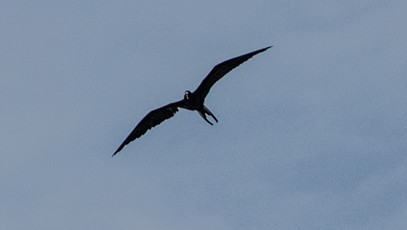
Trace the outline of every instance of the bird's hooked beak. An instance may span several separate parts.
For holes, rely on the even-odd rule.
[[[186,92],[185,90],[184,98],[185,100],[189,100],[190,98],[191,92],[187,90]]]

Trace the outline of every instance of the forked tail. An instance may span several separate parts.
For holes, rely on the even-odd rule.
[[[212,123],[207,119],[206,114],[207,114],[213,118],[216,122],[218,122],[217,118],[214,115],[205,105],[203,110],[198,110],[198,112],[204,120],[210,124],[211,125],[213,125],[213,123]]]

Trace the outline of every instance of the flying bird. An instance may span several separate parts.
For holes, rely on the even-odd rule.
[[[205,98],[213,85],[230,71],[255,55],[265,51],[273,46],[269,46],[225,61],[215,66],[204,79],[194,92],[188,91],[190,90],[185,91],[184,97],[182,100],[168,104],[160,108],[154,110],[150,112],[141,120],[124,141],[113,154],[112,157],[122,150],[124,146],[145,134],[150,129],[161,123],[165,120],[173,117],[178,110],[180,108],[197,111],[202,118],[211,125],[213,125],[213,123],[209,121],[206,115],[208,115],[218,122],[218,120],[215,116],[204,104]]]

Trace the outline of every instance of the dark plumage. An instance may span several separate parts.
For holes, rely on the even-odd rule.
[[[175,102],[154,110],[148,113],[137,125],[124,141],[114,153],[113,156],[123,149],[123,147],[144,134],[150,129],[161,123],[165,120],[173,117],[178,110],[178,108],[182,108],[190,110],[196,110],[202,117],[206,121],[210,124],[214,125],[207,119],[206,115],[210,116],[217,122],[218,122],[217,118],[213,114],[204,104],[204,101],[212,86],[220,79],[233,69],[257,54],[263,52],[273,46],[269,46],[231,59],[223,62],[215,66],[204,79],[194,92],[186,91],[182,100]]]

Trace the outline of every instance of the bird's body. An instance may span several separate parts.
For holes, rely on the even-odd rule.
[[[181,108],[198,112],[205,121],[212,125],[214,125],[207,119],[206,115],[210,116],[217,122],[218,122],[217,118],[213,114],[204,104],[205,98],[213,85],[230,71],[242,63],[259,53],[263,52],[271,47],[271,46],[230,59],[215,66],[205,78],[194,92],[186,91],[182,100],[164,106],[148,113],[138,124],[124,141],[115,152],[113,156],[123,149],[123,147],[144,134],[150,129],[175,115],[179,108]]]

